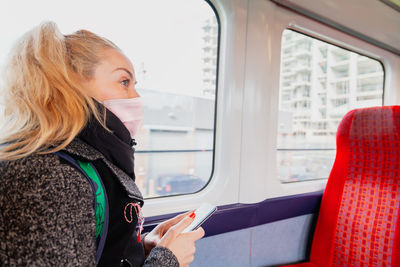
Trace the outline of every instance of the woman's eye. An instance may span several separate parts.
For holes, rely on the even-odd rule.
[[[126,87],[130,86],[129,85],[130,80],[128,79],[126,79],[122,81],[121,84]]]

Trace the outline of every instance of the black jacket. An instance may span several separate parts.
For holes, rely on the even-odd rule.
[[[105,187],[109,204],[109,224],[105,246],[98,266],[117,266],[121,265],[134,266],[141,266],[145,260],[145,256],[143,246],[138,240],[136,229],[138,221],[136,214],[130,205],[132,203],[137,203],[142,207],[144,199],[140,196],[130,197],[121,185],[117,177],[113,174],[102,160],[94,160],[93,164],[100,175]],[[110,161],[130,176],[133,181],[135,180],[134,167],[134,150],[129,132],[120,120],[111,112],[106,110],[106,125],[111,132],[107,131],[98,121],[93,118],[82,131],[79,135],[80,138],[100,152]],[[124,218],[132,215],[134,218]]]

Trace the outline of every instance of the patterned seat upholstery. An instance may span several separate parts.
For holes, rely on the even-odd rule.
[[[337,155],[324,194],[313,240],[309,262],[289,266],[400,266],[400,221],[399,217],[400,193],[400,106],[369,108],[354,110],[346,115],[339,126],[337,134]]]

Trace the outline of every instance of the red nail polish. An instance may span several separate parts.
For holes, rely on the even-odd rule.
[[[192,213],[188,216],[193,219],[194,217],[195,219],[196,214],[195,216],[195,212]]]

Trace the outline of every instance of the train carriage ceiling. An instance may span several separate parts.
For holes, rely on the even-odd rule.
[[[400,12],[387,4],[379,0],[289,0],[270,0],[295,11],[323,22],[334,27],[349,33],[383,48],[400,55]]]

